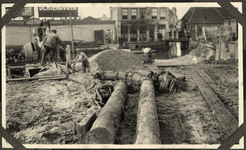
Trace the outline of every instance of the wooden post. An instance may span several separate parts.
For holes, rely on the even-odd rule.
[[[136,137],[135,144],[161,144],[160,136],[160,132],[158,120],[156,105],[155,98],[155,93],[153,83],[154,82],[150,79],[146,79],[148,80],[144,80],[141,86],[140,98],[139,100],[137,118]]]
[[[70,12],[70,21],[71,35],[71,40],[72,44],[71,42],[72,48],[72,58],[71,58],[73,61],[74,57],[74,48],[73,35],[73,29],[71,15],[71,10]]]
[[[197,26],[198,25],[195,25],[195,40],[198,40],[197,33],[197,29],[198,31]]]
[[[207,40],[206,33],[206,25],[204,25],[203,30],[205,41]]]
[[[222,27],[220,25],[220,32],[219,45],[219,61],[221,57],[221,43],[222,31]]]
[[[115,87],[115,89],[106,104],[101,110],[91,129],[87,134],[85,138],[85,144],[114,144],[116,136],[116,134],[120,124],[122,112],[124,108],[124,104],[126,99],[127,91],[127,85],[125,81],[119,81],[119,82]]]
[[[66,50],[66,66],[67,68],[71,68],[71,49],[69,44],[68,43]]]

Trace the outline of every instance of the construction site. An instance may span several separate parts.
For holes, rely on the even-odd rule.
[[[32,32],[37,39],[36,43],[31,41],[17,50],[15,46],[6,48],[6,130],[10,133],[22,144],[123,144],[220,144],[226,141],[239,126],[239,81],[238,40],[231,40],[230,35],[220,36],[210,40],[206,37],[198,40],[179,40],[175,37],[166,44],[161,44],[160,49],[165,49],[165,56],[160,56],[157,49],[151,45],[143,44],[142,47],[151,47],[150,56],[140,49],[137,53],[129,47],[120,44],[99,44],[87,42],[75,41],[65,43],[65,47],[59,46],[57,55],[58,61],[54,63],[50,61],[50,54],[44,60],[44,65],[40,64],[42,57],[42,40],[47,32],[51,32],[49,22],[42,22],[42,25]],[[84,73],[82,62],[77,62],[72,66],[74,58],[81,52],[85,53],[88,59],[90,71]],[[183,41],[188,44],[185,48],[185,54],[181,54]]]

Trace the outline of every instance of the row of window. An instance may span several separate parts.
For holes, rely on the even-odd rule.
[[[145,14],[150,15],[151,13],[151,18],[153,19],[157,19],[157,13],[158,15],[157,8],[152,8],[151,11],[144,8],[140,8],[140,17],[144,18]],[[122,11],[122,19],[128,19],[128,14],[129,14],[128,10],[130,10],[126,8],[123,8]],[[166,9],[164,8],[160,8],[160,19],[165,19],[166,17]],[[131,19],[136,19],[137,17],[137,9],[130,9],[131,17]]]

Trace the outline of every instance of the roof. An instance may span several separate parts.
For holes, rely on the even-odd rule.
[[[181,20],[187,20],[188,21],[192,15],[195,9],[194,7],[191,7],[188,11],[182,18]]]
[[[103,16],[100,18],[98,19],[103,20],[109,20],[109,19],[104,13]]]
[[[111,20],[102,20],[94,18],[90,16],[86,18],[85,18],[82,20],[75,20],[73,21],[73,25],[87,25],[102,24],[115,24],[115,21]],[[67,20],[65,24],[68,24],[66,23],[70,21],[68,20]]]
[[[221,10],[220,8],[208,7],[191,7],[188,11],[183,17],[182,20],[188,21],[186,22],[189,24],[223,24],[225,20],[225,16],[229,16],[225,10]],[[222,13],[222,14],[220,13],[221,11]]]
[[[216,8],[218,11],[224,18],[229,19],[233,19],[234,17],[224,9],[222,8]]]

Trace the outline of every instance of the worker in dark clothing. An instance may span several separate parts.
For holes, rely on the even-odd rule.
[[[77,62],[82,62],[82,69],[84,73],[89,72],[90,72],[90,67],[89,63],[88,58],[85,53],[81,52],[78,54],[77,54],[76,58],[73,60],[71,65],[73,69],[74,68],[75,70],[75,66]]]
[[[51,52],[51,60],[52,58],[55,63],[57,62],[57,47],[59,43],[63,45],[64,45],[64,43],[58,35],[56,34],[57,32],[56,30],[52,30],[51,33],[48,33],[45,38],[43,42],[43,46],[40,48],[44,47],[42,53],[41,65],[43,65],[44,58],[46,57],[49,52]]]

